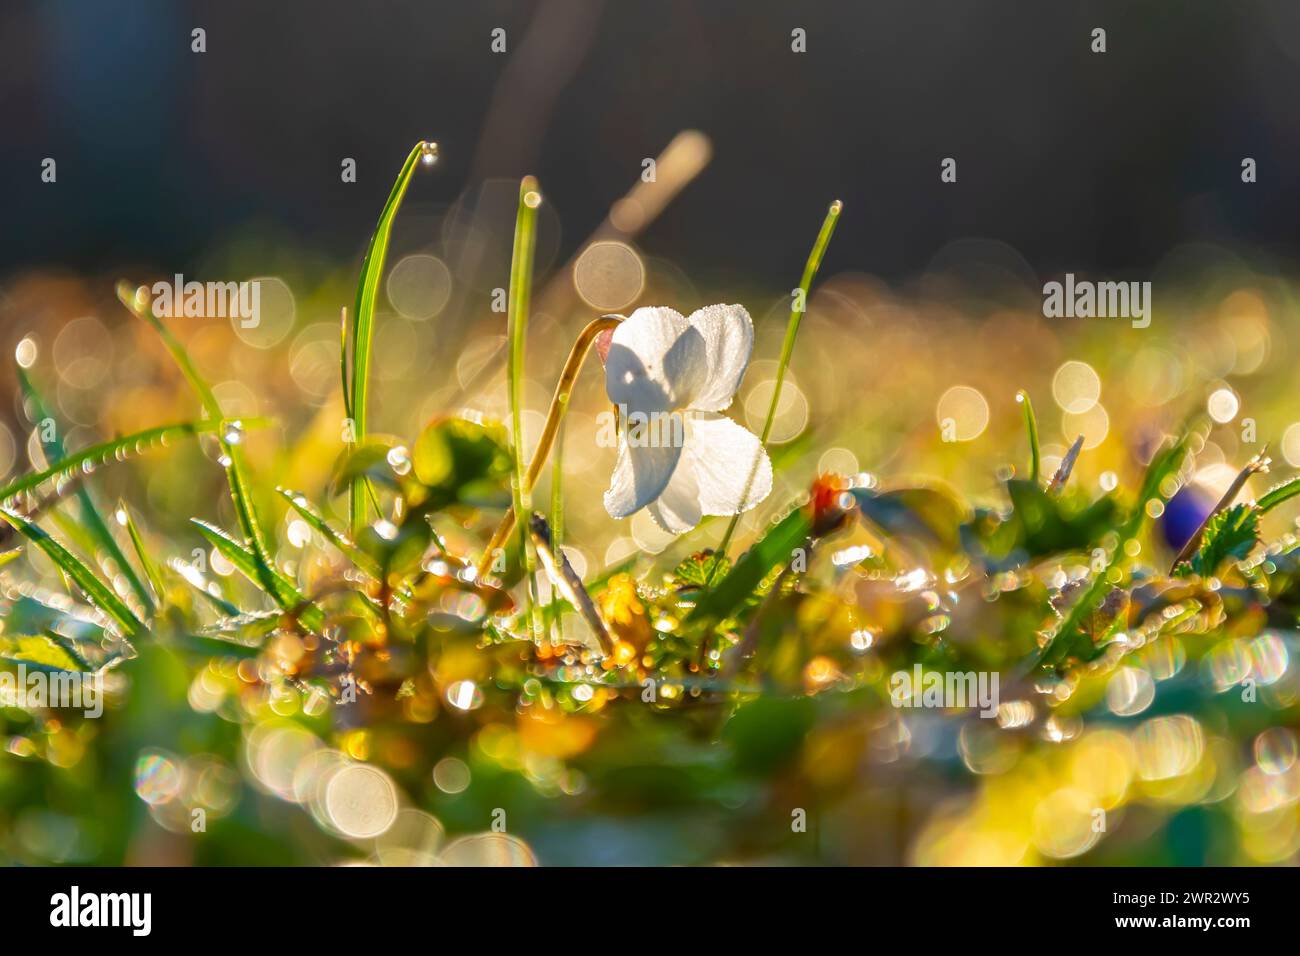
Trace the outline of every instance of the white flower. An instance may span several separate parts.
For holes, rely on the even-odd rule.
[[[626,518],[646,506],[658,525],[673,534],[691,530],[705,515],[728,516],[754,507],[769,494],[772,484],[772,465],[756,435],[718,413],[730,405],[748,364],[753,344],[753,326],[747,311],[740,305],[715,305],[698,310],[687,318],[665,307],[641,307],[614,329],[606,360],[606,391],[622,418],[615,468],[603,502],[612,518]]]

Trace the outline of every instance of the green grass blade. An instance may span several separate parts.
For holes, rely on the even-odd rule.
[[[92,546],[86,553],[90,555],[106,554],[125,577],[132,590],[150,617],[155,613],[155,605],[147,590],[124,553],[96,505],[85,485],[78,487],[75,493],[78,502],[81,523]],[[57,421],[49,441],[45,440],[42,423],[46,420],[54,421],[45,402],[24,369],[17,367],[19,385],[31,405],[31,418],[35,424],[48,463],[55,464],[65,457],[65,448]]]
[[[30,473],[0,487],[0,501],[35,490],[48,481],[72,475],[76,472],[88,473],[101,464],[125,459],[129,455],[142,453],[150,448],[164,445],[170,440],[177,437],[219,432],[221,422],[188,422],[155,427],[95,445],[69,455],[44,470]]]
[[[525,516],[532,513],[531,494],[528,484],[522,426],[525,347],[530,305],[536,237],[537,210],[541,201],[537,180],[529,176],[522,179],[520,187],[511,266],[507,323],[509,348],[507,373],[515,472],[512,482],[512,494],[520,551],[521,564],[529,581],[529,598],[527,611],[531,636],[535,639],[541,634],[541,623],[533,597],[536,590],[535,565],[529,545]]]
[[[241,609],[234,604],[209,589],[217,587],[214,583],[208,582],[201,573],[191,566],[177,558],[173,558],[168,561],[168,567],[178,575],[221,614],[228,617],[235,616],[242,613]]]
[[[138,290],[132,291],[127,283],[118,283],[118,299],[134,314],[148,322],[156,331],[198,398],[208,418],[224,424],[216,433],[221,449],[227,479],[241,532],[252,547],[259,575],[268,590],[274,591],[272,556],[254,504],[240,437],[230,438],[219,403],[210,387],[194,365],[184,346],[158,318]]]
[[[44,552],[77,586],[86,596],[88,600],[112,620],[128,638],[142,637],[147,632],[144,625],[110,587],[106,584],[84,563],[76,557],[45,531],[16,513],[6,508],[0,508],[0,517]]]
[[[747,550],[713,589],[707,591],[687,616],[687,621],[706,620],[720,620],[733,614],[754,591],[768,574],[780,565],[790,562],[794,550],[806,544],[812,531],[812,519],[808,508],[797,508],[770,529],[754,546]],[[713,567],[721,566],[726,563],[718,559]]]
[[[1280,505],[1300,493],[1300,476],[1296,476],[1270,489],[1255,503],[1261,513],[1265,513]]]
[[[323,612],[308,601],[291,580],[280,571],[272,569],[274,590],[268,590],[263,586],[261,573],[252,550],[239,542],[222,530],[200,519],[190,519],[200,532],[217,550],[224,557],[252,583],[265,591],[281,608],[296,613],[304,625],[312,630],[319,631],[324,622]]]
[[[1030,451],[1030,480],[1037,486],[1040,479],[1041,458],[1038,429],[1033,406],[1027,391],[1021,389],[1017,394],[1017,401],[1022,404]]]
[[[1103,569],[1095,572],[1087,588],[1070,608],[1034,662],[1035,667],[1058,662],[1066,656],[1085,616],[1094,610],[1109,582],[1110,570],[1120,568],[1131,559],[1127,552],[1127,543],[1136,538],[1146,517],[1148,502],[1156,498],[1163,503],[1167,496],[1160,491],[1165,479],[1176,472],[1184,460],[1190,436],[1186,432],[1169,447],[1158,451],[1153,457],[1146,471],[1139,493],[1128,518],[1120,529],[1117,543]]]
[[[350,403],[345,386],[345,407],[352,421],[355,440],[360,443],[367,435],[368,396],[375,307],[391,234],[391,227],[419,160],[424,156],[435,155],[436,145],[422,141],[414,146],[401,169],[383,209],[363,262],[354,308],[350,393]],[[350,489],[350,514],[351,532],[355,537],[365,522],[366,501],[363,494],[364,478],[355,478]],[[342,358],[345,378],[347,362]]]
[[[377,579],[382,576],[382,571],[378,562],[354,543],[347,535],[329,525],[323,516],[313,508],[305,496],[297,492],[278,486],[276,491],[307,524],[323,536],[358,567]]]
[[[785,376],[792,354],[795,341],[809,298],[809,293],[837,224],[843,208],[841,201],[837,200],[830,204],[822,226],[811,250],[801,279],[799,300],[792,309],[786,330],[779,359],[773,392],[760,440],[765,448],[773,426]],[[740,517],[738,513],[732,515],[717,550],[724,558]],[[758,461],[752,466],[745,493],[757,472]],[[715,572],[720,563],[714,567]]]
[[[150,556],[136,525],[125,502],[119,502],[117,510],[117,518],[125,527],[138,560],[156,597],[156,603],[162,603],[166,592],[160,569]]]

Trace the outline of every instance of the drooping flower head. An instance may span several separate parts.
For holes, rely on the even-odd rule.
[[[640,307],[614,330],[605,357],[606,391],[622,418],[615,468],[604,502],[610,516],[623,519],[646,507],[659,526],[672,533],[688,532],[706,515],[724,516],[746,511],[761,502],[772,489],[772,465],[757,436],[720,414],[730,405],[747,368],[753,345],[753,326],[748,312],[740,305],[712,305],[685,317],[668,307]]]

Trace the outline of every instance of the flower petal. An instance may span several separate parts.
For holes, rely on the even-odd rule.
[[[716,516],[729,515],[749,510],[766,498],[772,487],[773,472],[771,463],[757,436],[725,417],[712,414],[691,415],[682,466],[693,470],[698,490],[699,507],[703,514]]]
[[[609,515],[614,518],[628,517],[656,499],[668,485],[679,463],[683,449],[670,444],[663,447],[649,446],[631,448],[624,433],[619,438],[617,457],[609,488],[604,495],[604,504]]]
[[[648,511],[660,528],[672,534],[682,534],[694,528],[703,517],[699,501],[699,488],[694,468],[683,461],[674,472],[671,479],[659,498],[648,506]]]
[[[752,352],[754,337],[752,320],[742,305],[711,305],[696,311],[686,320],[703,336],[708,369],[706,383],[693,397],[690,407],[704,411],[719,412],[729,406],[742,380]]]
[[[708,362],[703,340],[698,330],[676,311],[661,307],[644,307],[636,310],[614,329],[605,363],[606,389],[609,398],[627,412],[662,412],[685,407],[688,400],[705,385],[708,374]]]

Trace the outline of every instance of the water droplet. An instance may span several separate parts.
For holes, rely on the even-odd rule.
[[[437,142],[430,142],[426,141],[421,144],[421,160],[424,165],[430,166],[436,163],[439,157],[439,148]]]
[[[412,463],[408,449],[403,446],[395,446],[389,450],[386,457],[389,465],[397,475],[402,476],[409,474],[412,467]]]
[[[20,340],[15,350],[15,358],[19,365],[24,368],[30,368],[36,360],[38,353],[38,348],[34,339],[29,336]]]
[[[243,435],[243,427],[241,421],[236,420],[226,423],[223,433],[223,439],[228,444],[238,444],[242,441]]]
[[[398,529],[396,525],[385,519],[381,519],[372,526],[374,530],[379,536],[385,540],[392,541],[397,537]]]
[[[475,709],[483,704],[483,695],[473,681],[463,680],[452,683],[446,690],[446,697],[449,704],[458,710],[467,711]]]

